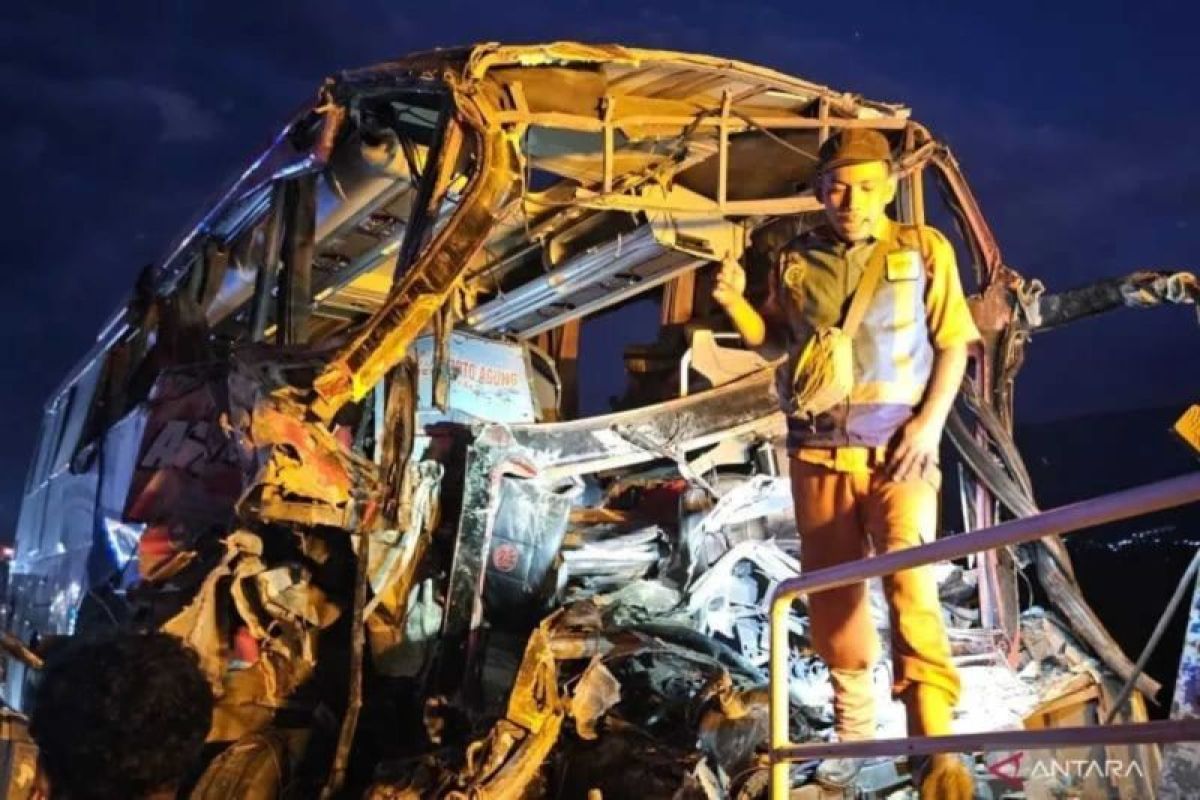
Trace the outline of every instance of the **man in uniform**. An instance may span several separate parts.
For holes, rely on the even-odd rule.
[[[817,329],[842,325],[852,298],[876,248],[886,248],[884,268],[852,340],[854,381],[848,399],[813,417],[788,416],[789,467],[804,569],[812,570],[923,543],[935,537],[940,479],[938,456],[943,427],[963,378],[969,345],[980,337],[963,296],[952,247],[931,227],[897,224],[885,214],[897,188],[890,146],[881,132],[849,127],[827,140],[820,153],[815,186],[825,212],[825,222],[786,245],[770,276],[768,298],[760,313],[744,298],[745,272],[734,262],[723,264],[713,293],[749,347],[784,348],[789,356],[779,374],[780,405],[788,412],[795,361]],[[889,608],[895,696],[905,704],[909,736],[949,734],[952,709],[958,701],[961,683],[951,660],[933,570],[927,566],[897,573],[883,580]],[[836,731],[842,741],[875,737],[875,708],[871,674],[881,652],[864,584],[860,583],[808,596],[812,643],[829,668],[834,691]],[[921,798],[970,798],[972,777],[957,756],[939,755],[927,761]],[[840,762],[845,782],[853,780],[855,762]],[[833,781],[838,768],[826,761],[826,776]]]

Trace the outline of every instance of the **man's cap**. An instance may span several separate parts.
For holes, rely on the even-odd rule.
[[[891,148],[885,136],[877,130],[866,128],[845,128],[829,137],[821,147],[818,156],[817,170],[818,174],[846,165],[876,161],[892,162]]]

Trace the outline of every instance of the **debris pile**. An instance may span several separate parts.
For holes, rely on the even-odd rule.
[[[374,420],[331,430],[295,424],[283,398],[249,390],[243,365],[228,372],[169,373],[153,391],[144,447],[154,454],[173,428],[203,433],[223,482],[203,481],[181,456],[141,462],[157,467],[131,495],[131,506],[149,525],[139,544],[139,580],[128,594],[140,619],[183,638],[197,653],[219,699],[210,741],[238,745],[208,769],[232,770],[255,748],[282,748],[291,767],[286,781],[316,791],[332,756],[339,784],[367,787],[371,797],[644,797],[755,798],[766,792],[768,622],[771,598],[778,583],[800,573],[787,476],[710,470],[685,476],[669,462],[573,478],[554,478],[500,426],[475,427],[465,449],[427,437],[420,457],[409,458],[396,493],[356,494],[350,487],[375,485],[380,470],[343,446]],[[1103,670],[1050,613],[1034,607],[1022,616],[1020,646],[1009,660],[1002,632],[981,627],[973,568],[949,564],[936,567],[948,631],[965,688],[955,732],[1021,728],[1039,707],[1103,682]],[[827,669],[810,647],[802,602],[790,614],[790,688],[792,741],[826,741],[833,737],[832,691]],[[879,737],[905,736],[903,706],[891,700],[886,608],[878,581],[871,586],[872,610],[886,650],[876,669]],[[858,773],[856,789],[862,797],[903,797],[912,786],[904,759],[873,759]],[[187,500],[196,487],[237,495],[227,530]],[[471,560],[472,486],[490,491],[493,512],[484,517],[485,538]],[[465,475],[461,513],[446,513],[446,475]],[[794,767],[797,785],[813,779],[815,762]],[[209,774],[201,787],[228,787],[228,778]],[[980,792],[996,781],[979,763]]]

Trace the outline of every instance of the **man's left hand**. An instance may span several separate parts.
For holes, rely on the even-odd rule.
[[[937,466],[942,426],[919,414],[903,426],[887,464],[887,473],[894,482],[923,477],[930,468]]]

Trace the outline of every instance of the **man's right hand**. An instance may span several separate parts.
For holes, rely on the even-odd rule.
[[[716,282],[711,295],[722,307],[727,308],[743,298],[746,286],[746,276],[745,271],[735,260],[727,259],[722,262],[716,277]]]
[[[716,281],[711,295],[727,314],[746,345],[752,348],[759,347],[765,341],[766,329],[764,320],[756,310],[744,297],[746,285],[746,273],[734,258],[726,258],[722,263],[716,277]]]

